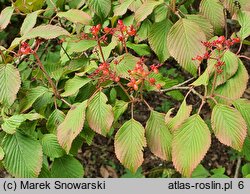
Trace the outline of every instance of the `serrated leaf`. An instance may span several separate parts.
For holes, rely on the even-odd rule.
[[[117,100],[116,99],[115,104],[113,108],[114,116],[114,122],[117,122],[121,115],[126,111],[128,106],[128,102],[126,102],[121,100]]]
[[[18,92],[21,85],[21,81],[20,74],[17,68],[10,64],[5,64],[7,65],[0,64],[0,103],[6,106],[11,106],[15,100]]]
[[[43,153],[48,156],[52,158],[58,158],[64,155],[65,153],[65,152],[59,144],[57,138],[57,136],[53,134],[45,134],[42,139],[42,143]]]
[[[151,111],[150,116],[146,124],[146,134],[147,144],[150,149],[152,153],[164,160],[171,160],[172,139],[172,135],[169,130],[169,129],[165,123],[164,116],[164,114],[155,111]]]
[[[170,55],[174,57],[177,60],[181,67],[182,67],[189,72],[194,75],[196,75],[199,62],[191,59],[195,57],[195,56],[204,54],[206,50],[204,46],[201,42],[207,41],[206,40],[205,34],[197,24],[187,19],[182,18],[177,21],[171,28],[168,34],[167,42],[168,48]]]
[[[12,175],[17,178],[34,178],[38,176],[40,171],[42,167],[43,154],[42,153],[42,147],[39,142],[39,141],[32,138],[21,133],[21,132],[17,131],[14,135],[6,135],[3,141],[2,146],[5,153],[5,157],[4,158],[3,163],[8,172]]]
[[[62,148],[67,152],[68,154],[71,147],[73,141],[81,131],[83,127],[85,119],[85,112],[87,105],[87,101],[85,101],[81,103],[74,104],[68,112],[66,116],[64,121],[58,126],[57,131],[57,135],[58,141]]]
[[[198,15],[186,15],[187,19],[196,23],[197,24],[198,24],[205,34],[208,41],[211,37],[212,39],[213,33],[213,27],[208,19],[201,15],[197,14]]]
[[[210,22],[213,26],[216,33],[220,34],[222,31],[224,27],[225,23],[224,18],[224,14],[223,10],[224,8],[220,1],[218,0],[202,0],[200,4],[200,13],[207,18],[208,18]]]
[[[115,5],[114,12],[114,16],[120,16],[124,15],[127,11],[128,8],[133,1],[134,3],[134,0],[124,0],[123,2],[116,6]]]
[[[92,129],[96,132],[105,136],[109,131],[111,127],[114,120],[114,115],[112,109],[112,108],[110,105],[106,104],[108,100],[106,95],[103,92],[99,91],[90,101],[87,109],[86,116],[88,123],[91,129]]]
[[[63,17],[70,21],[74,23],[78,23],[86,25],[89,25],[91,23],[91,19],[90,15],[85,12],[81,10],[75,9],[71,9],[65,12],[58,12],[57,15],[59,17]]]
[[[218,138],[220,142],[235,149],[239,151],[241,150],[244,142],[244,140],[247,134],[247,128],[246,123],[242,116],[241,116],[240,112],[233,108],[226,105],[220,104],[218,104],[213,108],[211,118],[212,128],[214,132],[216,137]]]
[[[118,159],[122,164],[132,172],[135,173],[138,168],[142,164],[143,160],[143,149],[146,145],[146,140],[144,136],[145,129],[143,127],[139,122],[133,119],[128,120],[130,121],[126,121],[118,131],[115,136],[115,152]]]
[[[240,2],[241,10],[247,11],[250,11],[250,5],[248,0],[238,0],[239,4]]]
[[[116,66],[114,63],[114,60],[110,63],[112,69],[115,71],[117,76],[125,78],[128,78],[129,76],[128,70],[133,70],[136,64],[139,60],[140,59],[130,54],[123,54],[125,55],[118,56],[115,60],[119,62]]]
[[[236,109],[240,112],[247,124],[248,129],[248,133],[250,136],[250,101],[246,99],[238,99],[234,101],[233,104]]]
[[[242,41],[249,36],[250,36],[250,11],[238,11],[237,16],[238,21],[241,26],[241,28],[239,32],[238,33],[241,40]]]
[[[24,114],[14,115],[6,119],[4,117],[4,121],[2,125],[1,126],[3,130],[4,131],[9,134],[13,134],[15,133],[17,128],[25,121],[28,120],[26,119],[33,121],[31,120],[35,120],[38,119],[43,118],[40,114],[34,113],[35,114],[30,113],[32,114]]]
[[[45,39],[52,39],[57,37],[63,35],[69,36],[71,34],[63,28],[59,26],[47,24],[48,25],[41,25],[36,27],[32,29],[27,33],[22,36],[21,38],[22,40],[35,38],[39,37]]]
[[[239,64],[238,65],[238,70],[235,75],[228,80],[225,84],[221,85],[216,88],[214,93],[217,94],[224,96],[225,96],[230,99],[233,100],[240,98],[243,94],[247,86],[248,80],[249,78],[248,73],[246,69],[241,60],[238,60]],[[216,101],[220,103],[230,105],[231,103],[231,102],[224,98],[215,97]]]
[[[24,20],[22,24],[20,32],[21,36],[22,36],[27,33],[35,26],[37,19],[38,15],[43,11],[41,10],[39,10],[28,14],[27,15]]]
[[[88,0],[89,8],[97,15],[101,18],[103,19],[107,17],[109,14],[111,10],[111,0]]]
[[[144,2],[143,3],[139,8],[139,9],[135,11],[135,16],[134,16],[136,21],[139,22],[140,22],[147,18],[153,11],[156,6],[162,3],[162,1],[149,0]]]
[[[37,99],[46,93],[49,92],[48,88],[46,88],[42,86],[37,86],[36,88],[32,88],[28,91],[27,92],[27,93],[26,97],[20,102],[20,111],[23,112],[29,109]]]
[[[169,13],[169,8],[165,5],[167,4],[161,4],[155,8],[153,12],[154,16],[154,21],[156,22],[160,22],[165,19],[167,18],[167,14]]]
[[[2,147],[0,147],[0,161],[3,160],[4,156],[5,155]]]
[[[176,115],[176,116],[171,119],[170,120],[166,118],[165,120],[169,120],[166,124],[167,126],[171,131],[172,132],[176,131],[185,120],[188,119],[192,110],[192,106],[186,104],[186,100],[184,99]]]
[[[68,80],[65,84],[64,91],[61,95],[63,97],[65,97],[73,95],[77,93],[81,87],[82,87],[91,81],[91,79],[86,77],[82,78],[84,77],[75,76],[74,78]]]
[[[48,130],[49,131],[54,134],[56,134],[56,130],[60,124],[64,121],[65,118],[65,114],[60,110],[59,109],[55,109],[50,115],[48,118],[46,125],[46,126]]]
[[[211,142],[211,135],[208,127],[199,115],[195,114],[187,119],[174,134],[174,137],[172,147],[172,151],[173,163],[175,167],[179,172],[186,177],[190,177],[193,171],[203,158],[210,146]]]
[[[153,24],[149,33],[148,38],[149,43],[151,47],[157,55],[160,61],[163,62],[169,58],[170,56],[167,45],[168,44],[167,39],[167,38],[169,31],[173,24],[172,23],[170,20],[163,20],[163,21],[156,23]]]
[[[51,169],[52,177],[55,178],[82,178],[84,174],[84,170],[82,164],[76,159],[72,156],[68,155],[66,155],[60,158],[56,158],[53,163]]]
[[[11,6],[7,7],[1,11],[0,18],[0,31],[4,30],[7,26],[9,23],[14,10],[14,7],[9,7]]]

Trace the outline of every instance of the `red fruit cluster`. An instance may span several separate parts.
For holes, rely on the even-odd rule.
[[[226,39],[224,36],[220,36],[215,40],[211,42],[207,41],[202,43],[207,49],[206,53],[202,56],[199,55],[191,59],[193,60],[197,60],[201,62],[202,61],[205,59],[207,59],[211,58],[216,60],[215,67],[218,74],[222,73],[223,71],[222,66],[226,64],[220,60],[222,56],[220,56],[216,58],[212,58],[211,55],[212,51],[217,50],[222,52],[219,53],[222,53],[227,50],[232,46],[235,44],[240,42],[240,38],[237,37],[237,38]]]
[[[99,31],[100,33],[101,28],[101,24],[98,24],[98,25],[91,27],[90,30],[93,36],[98,36]]]
[[[159,69],[160,65],[152,65],[150,66],[151,70],[149,71],[145,68],[144,67],[144,60],[142,57],[141,60],[137,62],[133,70],[129,70],[130,78],[131,76],[129,83],[126,85],[137,92],[139,84],[146,82],[145,81],[149,82],[150,85],[154,86],[158,89],[162,88],[160,84],[156,84],[156,82],[155,78],[151,78],[150,79],[149,74],[153,72],[156,73],[158,73],[158,67]]]
[[[118,76],[116,76],[115,72],[113,72],[110,68],[110,64],[105,62],[103,63],[101,63],[97,69],[89,76],[90,78],[99,77],[99,81],[100,83],[108,80],[111,80],[115,82],[119,82],[120,81],[120,77]]]
[[[19,55],[25,55],[33,53],[33,51],[30,46],[27,42],[22,42],[20,48],[18,52]]]

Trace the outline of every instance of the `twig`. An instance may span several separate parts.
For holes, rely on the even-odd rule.
[[[147,102],[144,98],[143,101],[146,105],[151,112],[153,109]]]
[[[185,84],[190,82],[191,81],[195,79],[194,77],[191,78],[185,81],[170,88],[160,90],[161,92],[165,92],[179,89],[190,89],[190,87],[181,87],[179,86],[185,85]]]
[[[240,52],[243,44],[243,41],[241,41],[240,44],[239,48],[236,54],[237,56]]]
[[[60,98],[60,94],[59,94],[55,85],[53,81],[50,76],[45,69],[41,61],[40,60],[40,59],[36,52],[33,53],[33,54],[37,61],[37,63],[39,67],[44,74],[52,88],[54,94],[59,100]]]
[[[241,164],[241,156],[239,156],[237,157],[237,161],[236,168],[234,178],[238,178],[239,174],[239,172]]]
[[[250,60],[250,57],[249,57],[242,55],[238,55],[238,57],[243,58]]]

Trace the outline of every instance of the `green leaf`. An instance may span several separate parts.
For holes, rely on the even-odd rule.
[[[8,172],[9,173],[15,177],[20,178],[34,178],[38,176],[40,171],[42,167],[42,158],[43,156],[42,151],[42,147],[39,142],[39,141],[32,138],[21,133],[21,132],[17,131],[14,135],[6,135],[3,141],[2,146],[5,153],[5,157],[4,158],[3,163]]]
[[[246,136],[247,134],[247,128],[245,120],[241,116],[240,112],[233,108],[226,105],[220,104],[218,104],[213,108],[211,118],[212,128],[214,132],[216,137],[218,138],[220,142],[235,149],[239,151],[241,150]]]
[[[150,116],[146,124],[146,137],[148,146],[150,149],[152,153],[164,160],[171,160],[171,155],[172,135],[169,130],[169,129],[165,123],[164,116],[164,114],[155,111],[151,111]]]
[[[224,27],[225,24],[224,19],[224,14],[223,10],[224,8],[222,4],[221,5],[220,0],[202,0],[200,4],[200,11],[201,15],[205,16],[210,22],[213,26],[214,27],[214,31],[218,34],[222,33],[222,31]]]
[[[185,122],[186,119],[188,119],[192,110],[192,106],[186,104],[186,100],[184,99],[176,115],[176,116],[171,119],[168,119],[168,115],[166,115],[165,121],[169,121],[167,122],[166,123],[167,127],[172,131],[170,132],[173,132],[177,130],[183,122]]]
[[[63,28],[59,26],[47,24],[48,25],[41,25],[36,27],[32,29],[27,33],[22,36],[21,39],[23,40],[35,38],[39,37],[45,39],[52,39],[57,37],[63,35],[69,36],[71,34]]]
[[[222,58],[222,61],[225,62],[225,65],[223,65],[223,72],[217,76],[216,85],[216,87],[224,83],[236,73],[238,69],[238,58],[235,54],[228,50],[228,51],[225,52]]]
[[[115,152],[118,159],[121,163],[133,173],[135,173],[138,168],[142,164],[143,160],[143,149],[146,145],[146,140],[144,136],[145,129],[143,127],[139,122],[133,119],[128,120],[130,121],[126,121],[118,131],[115,136]]]
[[[238,59],[238,70],[235,75],[228,80],[225,84],[221,85],[216,88],[214,93],[217,94],[224,96],[232,100],[234,100],[240,98],[243,94],[247,86],[248,80],[249,78],[248,73],[246,69],[241,60]],[[219,104],[220,103],[230,105],[231,103],[232,102],[224,98],[215,97],[215,98]]]
[[[7,65],[0,64],[0,103],[6,106],[11,106],[15,100],[18,92],[21,85],[21,81],[20,74],[17,68],[10,64],[5,64]]]
[[[41,10],[39,10],[28,14],[27,15],[24,20],[21,27],[20,33],[22,36],[27,33],[35,26],[37,19],[38,15],[43,11]]]
[[[3,149],[4,148],[0,147],[0,161],[3,160],[5,154]]]
[[[97,15],[101,18],[103,19],[107,17],[109,14],[111,10],[111,0],[88,0],[89,8]]]
[[[57,131],[57,135],[58,141],[62,148],[67,152],[68,154],[71,147],[73,141],[81,131],[83,127],[85,119],[85,112],[87,104],[87,101],[85,101],[81,103],[74,104],[68,112],[66,116],[64,121],[58,126]]]
[[[68,155],[66,155],[60,158],[56,158],[53,163],[51,169],[52,177],[55,178],[82,178],[84,174],[84,170],[82,164],[76,159],[72,156]]]
[[[24,99],[21,100],[20,105],[20,111],[23,112],[29,109],[37,99],[46,93],[50,92],[49,91],[48,88],[46,88],[42,86],[38,86],[35,88],[31,88],[28,92],[27,90],[27,94]]]
[[[249,136],[250,134],[250,101],[246,99],[238,99],[234,101],[233,104],[236,109],[240,112],[247,124],[248,132]]]
[[[59,144],[57,138],[57,136],[53,134],[45,134],[42,139],[42,143],[43,153],[48,156],[52,158],[58,158],[66,154],[65,153],[65,152]]]
[[[68,44],[66,48],[68,54],[71,54],[75,52],[82,52],[87,50],[96,46],[97,44],[95,40],[81,40],[79,41],[72,41],[68,42]]]
[[[150,20],[149,19],[145,19],[141,24],[139,30],[137,32],[137,36],[135,36],[135,42],[140,42],[148,38],[148,36],[151,30],[152,24]]]
[[[144,2],[143,3],[139,8],[139,9],[135,11],[135,16],[134,16],[136,21],[139,22],[140,22],[147,18],[153,11],[156,6],[162,3],[162,1],[149,0]]]
[[[89,103],[86,114],[87,120],[90,127],[92,129],[96,132],[105,136],[109,131],[111,127],[114,120],[114,116],[111,105],[106,104],[108,100],[106,95],[103,92],[99,91],[89,102]]]
[[[210,174],[206,168],[204,168],[200,163],[194,170],[192,173],[192,176],[190,177],[195,178],[206,178],[210,176]]]
[[[241,28],[238,34],[241,39],[241,41],[242,41],[249,36],[250,36],[250,11],[238,11],[237,16],[238,21],[241,26]]]
[[[248,0],[237,0],[239,1],[241,6],[241,10],[248,11],[250,11],[250,5]]]
[[[127,102],[120,100],[117,99],[115,102],[115,104],[113,108],[114,116],[114,122],[117,122],[121,115],[127,110],[128,106],[128,102]]]
[[[249,133],[248,135],[245,139],[242,150],[241,154],[242,153],[246,160],[250,161],[250,138]]]
[[[128,8],[133,1],[134,3],[134,0],[124,0],[124,1],[116,6],[115,5],[114,12],[114,16],[120,16],[124,15],[127,11]]]
[[[154,16],[154,21],[156,22],[160,22],[165,19],[167,18],[167,14],[169,13],[169,8],[165,5],[167,4],[161,4],[155,8],[153,12]]]
[[[117,76],[125,78],[127,78],[131,75],[129,75],[128,70],[133,70],[136,64],[139,60],[140,59],[130,54],[125,54],[120,56],[119,56],[112,61],[111,64],[111,68],[115,71]],[[119,62],[119,64],[115,65],[114,62],[115,60]]]
[[[19,127],[22,123],[28,119],[29,120],[34,120],[38,119],[43,118],[42,116],[36,113],[32,114],[32,113],[30,114],[24,114],[14,115],[6,119],[4,117],[4,121],[2,125],[1,126],[3,130],[4,131],[9,134],[13,134],[15,133],[17,128],[19,128]]]
[[[195,56],[204,54],[206,50],[204,46],[201,42],[207,41],[206,40],[205,34],[197,24],[187,19],[181,18],[183,19],[180,19],[173,25],[168,34],[167,42],[169,53],[177,60],[181,67],[182,67],[189,72],[194,75],[196,75],[199,63],[196,59],[196,61],[192,60]]]
[[[209,81],[209,72],[207,68],[199,78],[198,76],[198,79],[194,81],[191,85],[194,86],[198,86],[202,85],[207,86]]]
[[[0,18],[0,32],[6,28],[9,23],[14,10],[14,7],[9,7],[11,6],[7,7],[1,11]]]
[[[210,146],[211,142],[211,135],[208,127],[206,124],[198,114],[195,114],[187,119],[174,134],[173,144],[172,145],[172,151],[173,163],[175,167],[179,172],[186,177],[190,177],[193,171],[203,158],[208,150]]]
[[[81,11],[83,10],[73,9],[69,9],[68,11],[64,12],[58,12],[57,15],[59,17],[63,17],[70,21],[74,23],[78,23],[86,25],[89,25],[91,22],[91,16],[85,12]]]
[[[79,89],[91,81],[91,79],[86,77],[83,78],[78,76],[75,76],[74,78],[67,80],[66,84],[65,82],[64,92],[60,95],[63,97],[65,97],[73,95],[77,93],[78,93]]]
[[[146,56],[151,55],[151,52],[149,46],[146,44],[135,44],[128,41],[126,44],[127,47],[134,50],[139,56]]]
[[[194,22],[194,23],[198,24],[205,34],[207,39],[208,40],[213,37],[213,27],[208,19],[201,15],[197,14],[198,15],[186,15],[187,19]]]
[[[52,178],[51,175],[51,174],[47,166],[43,163],[41,171],[38,177],[39,178]]]
[[[169,31],[173,24],[172,23],[170,20],[163,20],[163,21],[156,23],[153,24],[149,33],[148,38],[149,43],[154,52],[156,53],[160,61],[163,62],[169,58],[170,56],[167,45],[168,44],[167,39],[167,38]]]
[[[63,122],[65,118],[65,114],[60,110],[59,109],[55,109],[50,115],[48,118],[46,125],[46,127],[50,133],[56,134],[56,131],[59,125]]]
[[[242,173],[243,177],[245,177],[250,174],[250,163],[246,163],[246,164],[242,166]]]

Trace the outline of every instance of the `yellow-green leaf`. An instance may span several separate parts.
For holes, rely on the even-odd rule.
[[[0,31],[4,30],[7,26],[9,23],[14,10],[14,7],[7,7],[1,11],[0,18]]]
[[[211,118],[212,128],[214,132],[216,137],[218,138],[220,142],[235,149],[239,151],[241,151],[245,138],[247,134],[247,126],[245,121],[241,115],[240,112],[233,108],[226,105],[220,104],[218,104],[213,108]]]
[[[88,123],[91,129],[92,129],[96,132],[105,136],[109,131],[111,127],[114,120],[114,116],[111,105],[106,104],[108,100],[106,95],[103,92],[99,91],[89,102],[86,115]]]
[[[67,152],[68,154],[71,147],[73,141],[81,131],[83,127],[85,119],[85,112],[87,105],[87,101],[85,101],[81,103],[74,104],[68,112],[66,116],[64,121],[58,126],[57,131],[57,135],[58,141],[62,148]]]
[[[195,114],[187,119],[174,134],[174,137],[172,147],[172,151],[173,163],[175,167],[182,175],[186,177],[190,177],[193,171],[204,157],[210,146],[211,142],[211,135],[208,127],[206,124],[198,114]]]
[[[204,54],[206,50],[204,46],[201,42],[202,42],[206,41],[206,37],[204,33],[198,24],[194,23],[194,22],[184,18],[183,18],[181,19],[180,19],[173,25],[168,34],[167,43],[168,48],[170,55],[174,57],[177,60],[181,67],[182,67],[189,72],[194,75],[196,75],[198,67],[198,66],[200,62],[192,60],[195,56]]]
[[[135,173],[138,168],[142,164],[143,160],[143,149],[146,145],[146,140],[144,134],[145,130],[141,124],[137,121],[133,119],[128,120],[130,121],[126,121],[118,131],[115,136],[115,152],[117,157],[122,164],[132,172]]]
[[[169,129],[165,123],[164,116],[164,114],[155,111],[151,111],[150,116],[146,124],[146,137],[148,146],[150,149],[152,153],[164,160],[170,160],[171,158],[172,135],[169,130]]]
[[[78,23],[86,25],[89,25],[92,19],[91,19],[90,15],[85,12],[81,10],[75,9],[71,9],[65,12],[58,12],[57,15],[59,17],[63,17],[70,21],[74,23]]]
[[[18,92],[21,85],[21,81],[20,74],[17,68],[10,64],[3,65],[5,64],[0,64],[0,103],[6,106],[11,106],[15,100]]]

